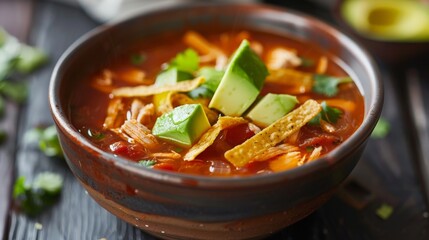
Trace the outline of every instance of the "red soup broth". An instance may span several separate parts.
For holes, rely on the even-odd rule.
[[[203,152],[193,161],[185,161],[181,158],[165,159],[153,157],[153,152],[131,140],[119,135],[114,131],[103,127],[107,113],[107,109],[112,97],[110,91],[115,88],[125,86],[149,85],[153,84],[157,75],[162,69],[163,64],[167,63],[179,53],[190,47],[182,40],[185,32],[167,34],[143,39],[111,58],[106,60],[105,67],[96,71],[92,74],[78,80],[79,84],[75,84],[70,98],[69,107],[72,123],[78,131],[95,145],[102,150],[135,162],[153,160],[149,167],[156,169],[209,176],[247,176],[257,174],[267,174],[278,171],[271,162],[279,156],[263,161],[257,161],[251,162],[242,167],[236,167],[224,158],[224,152],[241,143],[256,134],[249,124],[241,124],[221,131],[212,145]],[[299,102],[298,106],[308,99],[313,99],[319,102],[323,100],[341,110],[341,115],[337,122],[328,124],[328,131],[319,125],[305,124],[294,137],[294,145],[299,148],[300,158],[308,157],[314,149],[320,147],[320,157],[331,151],[352,135],[362,122],[364,113],[363,97],[354,82],[339,85],[337,94],[332,97],[310,91],[299,93],[293,92],[290,86],[266,81],[261,91],[260,96],[270,93],[292,94],[298,98]],[[255,51],[259,51],[261,58],[264,62],[268,61],[270,51],[276,48],[286,48],[296,53],[302,61],[300,66],[294,66],[293,70],[305,73],[316,74],[322,68],[324,75],[343,77],[348,76],[347,72],[338,65],[334,56],[312,43],[285,36],[260,31],[247,30],[243,31],[231,31],[199,32],[207,42],[221,50],[229,57],[240,44],[242,39],[248,39]],[[159,143],[158,152],[173,152],[182,156],[186,153],[188,149],[157,139]],[[127,118],[132,99],[125,99],[122,121]],[[286,163],[280,168],[285,170],[305,164],[305,162]],[[199,65],[214,65],[214,62],[206,62]],[[329,127],[333,127],[334,131],[329,131]]]

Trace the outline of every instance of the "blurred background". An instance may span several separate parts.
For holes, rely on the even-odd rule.
[[[289,239],[429,239],[429,128],[427,122],[429,118],[429,2],[421,0],[238,0],[236,2],[256,2],[288,8],[314,16],[338,28],[361,44],[375,60],[385,87],[385,103],[382,119],[383,124],[371,138],[360,162],[338,193],[320,209],[304,220],[272,236],[270,240]],[[106,22],[119,20],[145,10],[179,2],[192,2],[188,0],[51,0],[28,1],[0,0],[0,27],[20,42],[40,49],[43,53],[34,62],[42,64],[30,72],[11,75],[14,83],[26,83],[26,96],[19,101],[4,93],[5,80],[0,79],[0,94],[5,100],[0,106],[4,110],[0,122],[0,239],[156,239],[112,215],[97,205],[87,194],[70,172],[61,157],[47,156],[34,141],[27,141],[28,132],[37,127],[52,125],[48,104],[47,94],[50,76],[56,62],[67,47],[86,32]],[[20,175],[32,180],[38,173],[46,171],[58,173],[64,178],[62,194],[58,202],[37,216],[31,217],[16,210],[12,194],[14,183]],[[0,65],[5,63],[5,54],[11,49],[6,49],[0,33]],[[13,88],[18,97],[24,88]]]

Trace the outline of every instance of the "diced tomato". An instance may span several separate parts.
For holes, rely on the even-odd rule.
[[[161,162],[163,163],[158,163],[153,166],[154,169],[164,170],[171,171],[175,171],[177,170],[175,165],[173,163]]]
[[[114,154],[125,157],[135,160],[140,158],[145,155],[145,149],[140,146],[136,145],[130,144],[124,141],[119,141],[109,145],[110,149]]]
[[[242,124],[226,129],[225,132],[225,139],[227,143],[233,146],[235,146],[241,144],[248,139],[255,135],[253,131],[249,128],[248,124]]]

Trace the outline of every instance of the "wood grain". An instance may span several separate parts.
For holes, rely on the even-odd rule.
[[[0,189],[0,237],[5,236],[5,228],[7,228],[8,223],[7,218],[11,202],[10,199],[11,188],[14,176],[14,161],[16,145],[16,132],[18,127],[17,125],[20,106],[15,103],[8,101],[6,104],[6,114],[0,121],[0,129],[6,131],[8,136],[7,141],[0,146],[0,173],[2,186]],[[0,1],[0,26],[12,35],[17,37],[21,41],[26,42],[32,14],[32,1]]]
[[[413,155],[407,138],[408,122],[401,110],[401,92],[397,85],[393,84],[391,72],[383,67],[382,75],[386,86],[386,97],[383,115],[391,124],[391,131],[387,137],[382,139],[370,139],[367,147],[361,160],[348,180],[366,189],[368,197],[365,203],[354,205],[342,197],[346,192],[347,185],[331,200],[319,210],[304,220],[268,238],[270,240],[285,239],[289,240],[304,239],[322,240],[343,239],[357,240],[368,239],[429,239],[429,231],[428,210],[424,203],[415,171],[411,163]],[[62,159],[48,158],[39,153],[36,146],[23,142],[22,135],[25,131],[37,125],[53,123],[48,108],[47,94],[50,75],[56,61],[64,50],[77,38],[98,24],[87,17],[81,9],[68,5],[46,1],[37,1],[29,42],[46,50],[52,59],[45,68],[33,75],[30,80],[31,88],[30,99],[20,115],[17,147],[10,153],[16,152],[16,163],[17,173],[31,179],[35,174],[46,170],[61,173],[66,180],[60,201],[47,211],[35,218],[29,218],[15,211],[10,212],[10,225],[8,229],[7,239],[68,239],[110,239],[151,240],[155,238],[113,216],[95,203],[78,183]],[[374,213],[381,203],[391,204],[395,211],[389,219],[383,221]],[[429,81],[422,83],[423,96],[428,103]],[[316,15],[319,11],[304,3],[304,10]],[[42,224],[43,230],[34,229],[36,222]],[[422,67],[417,70],[425,72],[425,76],[429,76],[427,69]],[[326,18],[326,12],[323,12],[321,17]],[[10,174],[7,169],[1,173]],[[284,1],[276,1],[278,5]],[[300,8],[295,2],[294,7]]]

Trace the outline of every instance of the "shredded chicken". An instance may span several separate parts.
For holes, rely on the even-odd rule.
[[[151,131],[145,126],[139,123],[136,120],[132,119],[124,122],[124,124],[120,127],[120,131],[126,134],[133,139],[138,143],[142,145],[146,148],[150,150],[155,150],[158,148],[158,144],[159,144],[155,136],[151,134]]]
[[[334,133],[336,130],[336,128],[331,124],[326,121],[325,122],[322,118],[320,121],[320,125],[322,129],[326,132],[330,133]]]
[[[299,66],[302,64],[302,59],[297,56],[296,51],[284,48],[278,48],[274,49],[268,53],[267,60],[267,67],[272,70],[275,70],[285,68],[291,68]]]
[[[156,117],[155,108],[153,103],[147,104],[146,105],[138,99],[134,99],[131,105],[130,116],[126,119],[130,120],[133,119],[147,127],[151,128],[154,124]]]
[[[109,93],[114,89],[113,82],[114,73],[111,71],[107,69],[104,69],[98,77],[94,78],[91,82],[91,86],[96,89],[100,91],[105,93]]]
[[[320,157],[322,149],[322,147],[320,146],[315,148],[314,148],[312,152],[308,158],[307,158],[306,162],[309,162],[315,160]]]
[[[107,115],[104,122],[103,127],[106,129],[111,129],[120,127],[125,120],[126,112],[126,111],[122,98],[113,98],[109,103],[107,110]]]

